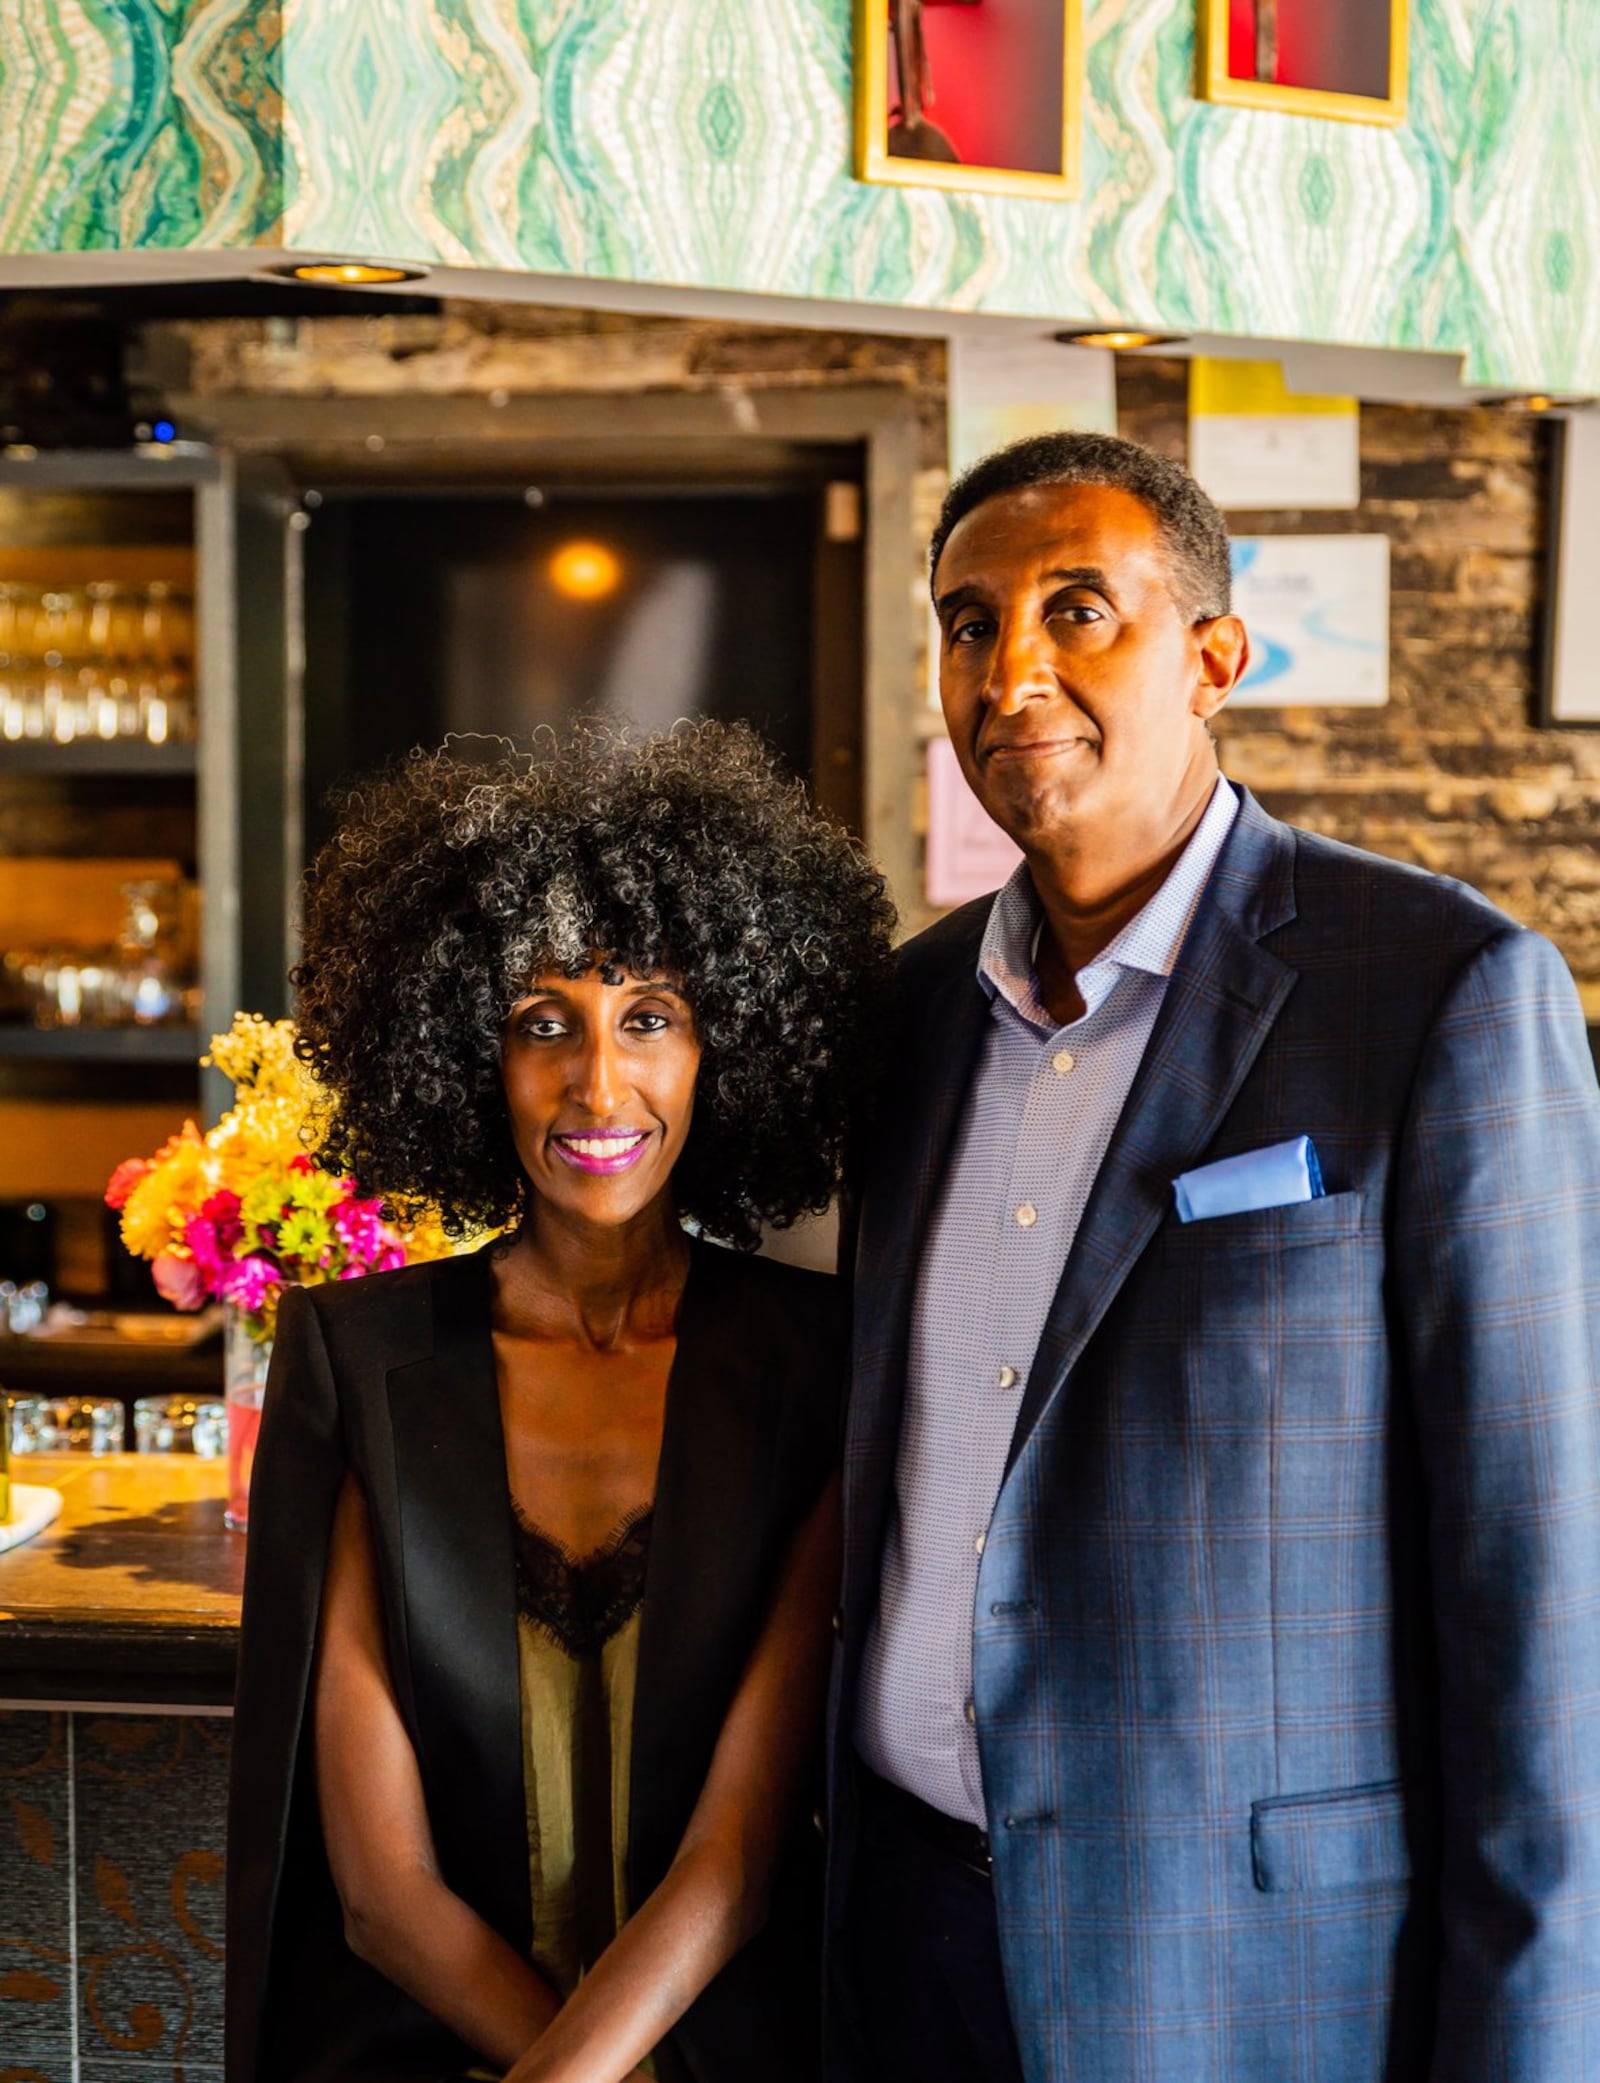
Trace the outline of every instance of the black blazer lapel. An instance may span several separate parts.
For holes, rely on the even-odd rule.
[[[987,1023],[988,1002],[976,976],[976,960],[988,914],[984,904],[943,952],[945,970],[923,996],[911,996],[896,1018],[915,1052],[907,1077],[886,1082],[873,1155],[865,1188],[855,1270],[853,1361],[844,1480],[847,1539],[844,1591],[845,1613],[858,1617],[861,1602],[875,1595],[877,1566],[903,1403],[907,1342],[921,1256]],[[859,1639],[859,1629],[847,1626],[847,1638]]]
[[[709,1757],[764,1608],[775,1528],[772,1508],[781,1385],[772,1380],[773,1340],[745,1266],[734,1253],[696,1241],[679,1313],[676,1350],[669,1379],[640,1629],[630,1775],[630,1813],[627,1870],[631,1901],[636,1905],[659,1883],[677,1852],[684,1822],[701,1790]]]
[[[1257,942],[1293,916],[1293,834],[1265,814],[1243,790],[1240,811],[1181,953],[1142,1061],[1091,1193],[1035,1355],[1008,1457],[1008,1474],[1172,1203],[1173,1177],[1201,1160],[1295,982],[1297,974]]]
[[[524,1798],[514,1545],[491,1328],[488,1250],[440,1264],[432,1284],[433,1350],[388,1370],[387,1388],[395,1467],[394,1505],[403,1578],[400,1612],[410,1696],[409,1714],[444,1878],[520,1952],[531,1943],[530,1875]]]

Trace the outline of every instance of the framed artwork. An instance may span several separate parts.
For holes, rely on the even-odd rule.
[[[1059,199],[1077,194],[1080,158],[1081,0],[857,0],[855,58],[856,174],[863,181]]]
[[[1409,0],[1200,0],[1197,90],[1201,98],[1216,102],[1356,122],[1397,125],[1406,113]]]
[[[1536,721],[1544,727],[1600,727],[1600,591],[1594,584],[1594,545],[1600,522],[1600,416],[1586,413],[1571,416],[1555,425],[1551,536],[1547,590],[1544,669]]]

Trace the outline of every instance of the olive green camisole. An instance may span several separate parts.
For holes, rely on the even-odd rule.
[[[529,1852],[534,1965],[564,2000],[605,1948],[629,1913],[625,1874],[629,1808],[629,1783],[637,1650],[653,1508],[645,1506],[629,1514],[600,1548],[581,1560],[528,1520],[513,1501],[524,1788]],[[493,2078],[491,2069],[473,2069],[474,2078]],[[639,2065],[647,2075],[657,2071],[649,2058]]]

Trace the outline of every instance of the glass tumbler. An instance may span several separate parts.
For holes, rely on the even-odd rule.
[[[122,1452],[125,1444],[125,1415],[123,1406],[117,1398],[71,1397],[11,1397],[10,1402],[10,1446],[13,1456],[36,1452],[78,1452],[97,1455]]]
[[[136,1450],[141,1453],[190,1453],[203,1458],[222,1458],[226,1451],[226,1409],[223,1401],[173,1394],[138,1398],[134,1404],[134,1423]]]

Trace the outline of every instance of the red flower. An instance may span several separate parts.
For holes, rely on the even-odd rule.
[[[239,1215],[241,1204],[240,1195],[223,1187],[217,1190],[201,1204],[200,1214],[213,1225],[219,1246],[226,1254],[239,1241],[243,1233]]]
[[[136,1188],[153,1168],[148,1161],[134,1158],[123,1161],[117,1166],[105,1190],[105,1204],[111,1209],[120,1211]]]

